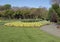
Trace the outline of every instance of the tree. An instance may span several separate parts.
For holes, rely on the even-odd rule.
[[[31,12],[31,16],[32,14],[34,18],[39,19],[37,18],[42,19],[47,19],[48,13],[47,9],[45,8],[33,8]]]
[[[16,19],[22,18],[21,17],[21,11],[20,10],[16,10],[13,15]]]
[[[3,11],[4,9],[4,7],[2,6],[0,6],[0,11]]]
[[[5,15],[3,16],[9,19],[13,18],[14,11],[9,9],[8,10],[4,10],[4,12],[3,14]]]
[[[40,18],[41,18],[45,20],[47,19],[48,15],[48,10],[45,8],[41,8],[40,11]]]
[[[5,11],[3,10],[11,9],[11,5],[10,4],[7,4],[0,6],[0,11]]]
[[[60,6],[57,10],[58,16],[59,18],[60,16]]]
[[[6,4],[3,6],[5,10],[10,9],[11,9],[11,5],[10,4]]]
[[[60,0],[51,0],[52,4],[53,4],[53,8],[57,14],[58,16],[58,21],[60,24]]]
[[[59,12],[57,12],[59,8],[59,4],[55,3],[56,4],[52,4],[52,8],[54,9],[57,14]]]
[[[51,22],[57,22],[58,16],[54,9],[51,8],[49,11],[49,17]]]

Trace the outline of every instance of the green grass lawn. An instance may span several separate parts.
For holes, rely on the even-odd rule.
[[[1,23],[0,26],[0,42],[60,42],[60,38],[56,37],[42,31],[38,28],[25,28],[15,27],[11,27],[3,26],[4,23]]]

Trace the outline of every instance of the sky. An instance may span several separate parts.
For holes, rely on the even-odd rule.
[[[38,8],[39,7],[44,7],[49,8],[50,7],[50,3],[49,0],[0,0],[0,5],[8,4],[12,4],[10,5],[17,7],[21,7],[25,6]]]

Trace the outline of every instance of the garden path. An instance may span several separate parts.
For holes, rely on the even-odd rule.
[[[60,29],[58,29],[56,24],[54,22],[53,24],[47,25],[40,28],[42,30],[46,32],[55,36],[56,36],[60,37]]]

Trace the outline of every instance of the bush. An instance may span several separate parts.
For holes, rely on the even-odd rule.
[[[6,26],[11,26],[22,27],[40,27],[47,24],[50,24],[50,22],[46,21],[41,21],[39,22],[14,22],[3,24]]]
[[[42,19],[22,19],[21,22],[37,22],[42,21]]]

